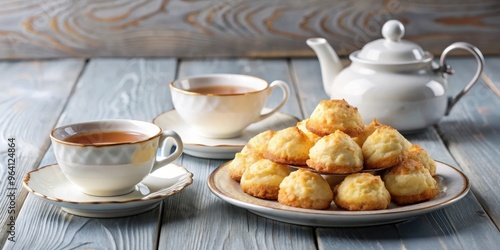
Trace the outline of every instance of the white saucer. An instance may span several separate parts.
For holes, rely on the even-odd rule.
[[[158,115],[152,122],[163,129],[173,130],[179,134],[184,144],[184,153],[194,156],[203,158],[220,159],[230,159],[234,158],[235,153],[239,152],[245,146],[249,139],[260,133],[270,129],[276,131],[288,127],[296,125],[299,119],[290,115],[278,112],[268,118],[257,123],[252,124],[245,129],[240,137],[227,139],[213,139],[201,137],[191,130],[189,126],[181,119],[176,110],[170,110]]]
[[[71,183],[61,172],[58,164],[53,164],[29,172],[24,179],[23,186],[37,197],[52,204],[60,207],[66,212],[77,215],[87,217],[96,217],[103,218],[128,216],[144,212],[154,208],[160,203],[162,199],[181,191],[193,182],[192,178],[193,174],[184,168],[175,164],[171,164],[152,173],[144,179],[141,183],[137,185],[136,190],[126,195],[107,197],[98,197],[88,195],[80,191],[78,187]]]

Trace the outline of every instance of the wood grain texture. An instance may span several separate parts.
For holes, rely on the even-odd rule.
[[[166,201],[159,244],[159,249],[315,249],[315,241],[312,228],[297,226],[273,221],[255,215],[245,210],[229,204],[213,195],[208,188],[206,181],[210,173],[225,161],[195,158],[188,155],[183,155],[181,164],[192,171],[195,177],[192,187]],[[194,60],[182,61],[179,68],[179,77],[190,75],[213,73],[236,73],[253,75],[270,81],[279,79],[287,82],[293,93],[282,111],[300,117],[301,115],[296,97],[296,92],[286,60],[215,59],[217,60]],[[273,101],[269,102],[271,106],[278,98],[272,97]]]
[[[103,1],[91,0],[72,1],[68,0],[5,0],[0,5],[0,58],[103,57],[120,56],[233,57],[239,56],[258,57],[310,56],[312,52],[305,44],[306,38],[319,36],[327,38],[341,55],[346,55],[368,42],[381,37],[380,32],[383,23],[390,19],[398,19],[406,23],[406,39],[419,43],[432,53],[439,54],[449,44],[456,41],[465,41],[475,44],[486,54],[500,54],[500,48],[491,42],[500,39],[500,4],[493,0],[444,0],[437,3],[433,1],[387,0],[368,1],[364,0],[306,0],[273,1],[263,0],[210,0],[194,1],[172,0],[147,0],[131,1],[107,0]]]
[[[30,194],[25,203],[25,207],[30,207],[29,212],[22,211],[21,218],[18,227],[18,241],[14,243],[8,241],[3,249],[133,249],[154,249],[156,242],[155,237],[160,208],[159,206],[150,211],[140,214],[121,218],[105,219],[92,219],[80,217],[66,213],[58,207],[49,204],[36,198]]]
[[[368,243],[384,249],[463,249],[496,248],[496,243],[500,243],[499,238],[500,234],[491,220],[486,214],[478,200],[483,194],[472,192],[459,202],[444,209],[403,222],[387,226],[378,226],[366,228],[352,229],[316,228],[319,249],[362,248]],[[299,98],[303,102],[301,106],[305,108],[304,113],[310,115],[320,100],[328,98],[324,92],[322,85],[319,64],[317,59],[291,59],[298,88]],[[449,153],[441,138],[441,134],[433,127],[423,133],[406,136],[412,143],[421,145],[434,159],[442,161],[463,170],[462,164],[459,165]],[[470,62],[474,59],[464,59]],[[451,59],[450,63],[456,64]],[[477,235],[483,235],[479,239]]]
[[[67,59],[51,61],[0,62],[0,111],[0,208],[0,245],[3,245],[9,235],[10,227],[6,225],[14,222],[17,226],[17,216],[26,196],[26,192],[22,187],[22,180],[26,173],[36,168],[50,144],[48,135],[60,115],[69,96],[84,65],[84,61]],[[14,138],[15,145],[14,152],[15,165],[13,169],[8,168],[9,149],[8,144],[8,138]],[[14,186],[10,183],[8,176],[14,177]],[[16,198],[11,201],[11,197]],[[13,221],[10,216],[14,217]]]
[[[444,140],[453,156],[471,180],[472,188],[486,211],[500,229],[500,193],[493,191],[498,189],[500,182],[500,171],[498,167],[498,162],[500,158],[500,113],[498,109],[500,105],[500,97],[495,94],[489,86],[481,79],[456,105],[448,117],[445,117],[438,127],[442,130]],[[474,62],[463,59],[457,59],[449,62],[454,67],[456,74],[449,79],[451,91],[456,93],[465,85],[465,81],[471,77],[470,69],[475,67]],[[499,64],[496,58],[496,63],[486,64],[485,73],[498,83],[498,68],[494,66]]]
[[[132,119],[150,121],[159,113],[172,108],[168,83],[174,79],[177,63],[175,59],[94,59],[89,62],[76,86],[75,92],[67,104],[57,124],[60,125],[84,121],[117,118]],[[48,204],[32,195],[28,195],[25,206],[21,210],[17,221],[19,238],[17,243],[5,245],[7,249],[64,249],[85,248],[108,249],[152,249],[156,246],[160,213],[158,208],[137,216],[113,219],[92,219],[70,215],[62,211],[57,207]],[[57,162],[50,147],[40,165],[41,166]],[[30,114],[23,119],[32,119]]]
[[[463,170],[471,180],[473,191],[454,205],[404,222],[381,226],[352,228],[318,228],[297,226],[266,219],[222,201],[210,192],[205,182],[209,174],[225,161],[204,159],[183,155],[177,162],[194,173],[194,183],[182,192],[166,199],[160,207],[139,215],[115,219],[91,219],[70,215],[30,194],[25,198],[20,194],[17,202],[22,206],[16,221],[16,244],[3,239],[4,249],[350,249],[369,248],[392,249],[496,249],[500,243],[498,220],[499,195],[494,191],[498,189],[499,171],[497,167],[498,151],[499,97],[482,80],[437,126],[419,134],[407,136],[410,141],[424,147],[434,159],[442,161]],[[14,134],[21,142],[19,148],[23,171],[56,162],[49,144],[48,132],[54,126],[81,121],[111,118],[129,118],[150,121],[159,113],[173,108],[168,87],[169,81],[182,76],[211,73],[240,73],[258,76],[270,81],[277,79],[286,81],[292,89],[292,97],[282,111],[303,118],[308,117],[319,101],[328,98],[323,91],[317,59],[225,59],[181,60],[179,65],[176,59],[92,59],[85,66],[82,60],[63,60],[36,62],[0,62],[0,76],[8,85],[7,91],[0,91],[0,143],[0,159],[5,159],[5,139]],[[475,66],[472,58],[451,58],[447,61],[456,70],[456,74],[450,77],[450,94],[456,94],[465,84]],[[500,58],[487,58],[485,73],[497,87]],[[5,205],[5,172],[1,172],[1,205]],[[39,76],[33,82],[28,76]],[[84,68],[79,81],[75,80]]]

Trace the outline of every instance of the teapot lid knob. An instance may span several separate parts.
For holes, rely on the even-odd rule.
[[[404,35],[405,30],[403,25],[400,21],[396,20],[389,20],[383,25],[382,30],[382,34],[384,38],[393,41],[393,42],[397,42],[401,40],[401,39]]]
[[[426,52],[417,44],[410,41],[404,40],[402,38],[405,32],[405,28],[401,22],[397,20],[389,20],[383,25],[382,30],[383,39],[378,39],[370,42],[363,46],[362,50],[353,52],[350,56],[351,60],[358,60],[367,63],[385,64],[390,65],[416,63],[427,62],[432,60],[432,55]]]

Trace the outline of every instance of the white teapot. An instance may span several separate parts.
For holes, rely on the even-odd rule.
[[[366,44],[363,48],[350,54],[351,65],[344,69],[336,53],[324,38],[309,38],[306,43],[315,51],[320,63],[324,88],[331,99],[344,99],[353,106],[357,107],[366,125],[376,118],[379,123],[390,125],[404,133],[410,133],[420,131],[437,123],[443,116],[448,115],[455,103],[477,82],[483,69],[484,59],[481,52],[473,45],[463,42],[453,43],[444,50],[441,56],[439,65],[433,62],[433,56],[414,43],[400,39],[404,36],[404,26],[398,20],[390,20],[383,25],[382,34],[385,39],[379,39]],[[452,73],[451,69],[445,62],[446,57],[449,52],[456,49],[465,49],[474,55],[478,64],[476,72],[473,78],[456,97],[448,97],[448,84],[446,79],[447,75]]]

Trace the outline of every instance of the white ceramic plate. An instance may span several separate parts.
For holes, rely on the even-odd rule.
[[[147,211],[157,206],[162,199],[181,191],[193,182],[192,176],[194,175],[184,168],[175,164],[171,164],[152,173],[148,176],[137,186],[135,191],[125,195],[106,197],[98,197],[88,195],[82,192],[63,175],[58,164],[53,164],[32,171],[27,174],[23,182],[23,186],[37,197],[52,204],[60,207],[66,212],[77,215],[87,217],[119,217],[133,215]]]
[[[158,115],[152,122],[165,130],[168,129],[177,132],[180,136],[184,144],[184,153],[197,157],[216,159],[230,159],[234,158],[235,154],[241,150],[251,138],[260,133],[270,129],[276,131],[288,127],[296,125],[299,119],[290,115],[278,112],[268,118],[256,123],[252,124],[245,129],[240,137],[228,139],[214,139],[201,137],[195,134],[188,125],[181,119],[176,110],[171,110]]]
[[[260,199],[248,195],[241,190],[239,183],[230,178],[228,168],[228,162],[213,171],[208,180],[209,189],[217,196],[229,203],[239,207],[244,208],[260,216],[279,221],[294,224],[311,226],[330,227],[353,227],[377,225],[392,223],[405,220],[443,208],[461,199],[468,193],[470,186],[468,179],[462,172],[444,163],[436,162],[437,166],[438,183],[440,187],[440,194],[432,200],[412,205],[402,206],[398,206],[392,203],[388,209],[372,211],[349,211],[337,208],[333,202],[329,209],[325,210],[316,210],[296,208],[283,205],[275,201]]]

